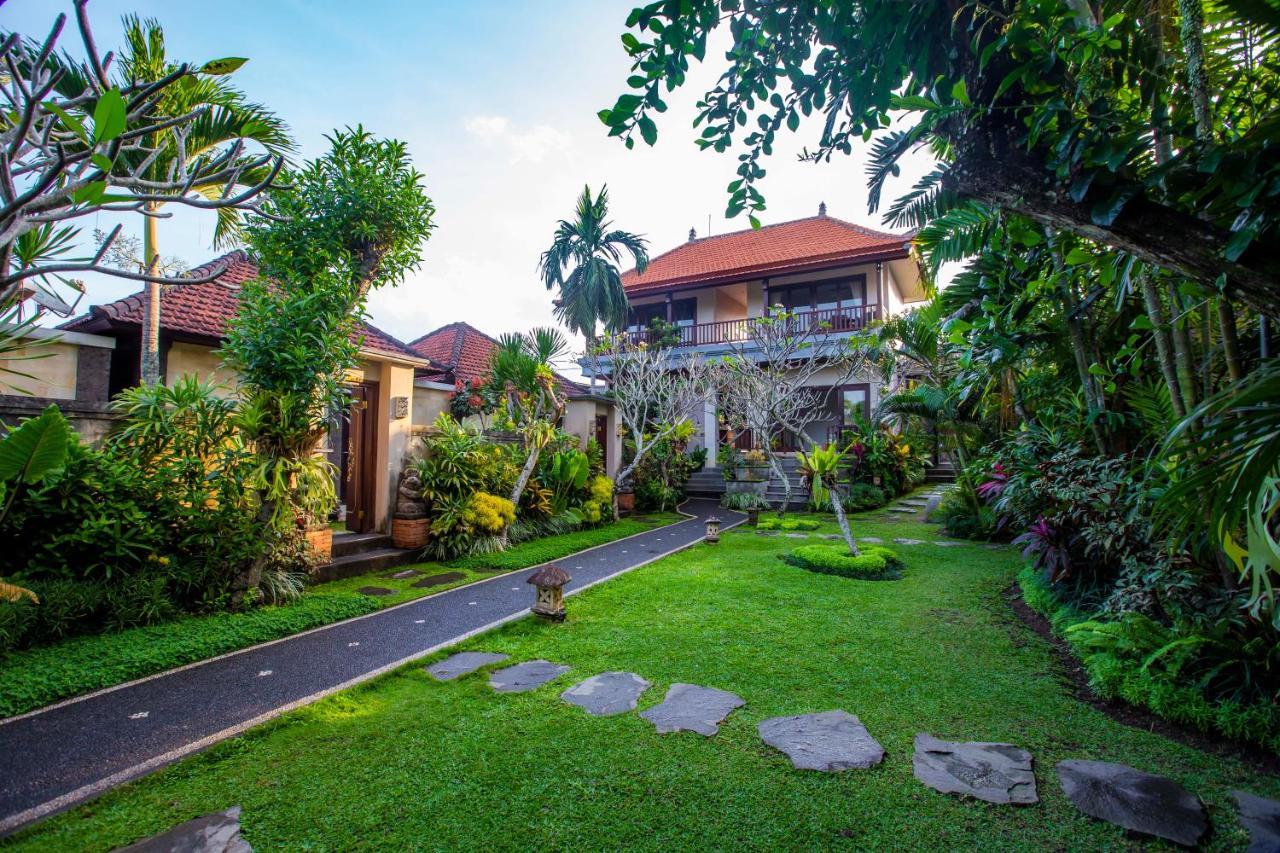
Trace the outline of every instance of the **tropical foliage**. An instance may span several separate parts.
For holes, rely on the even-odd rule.
[[[601,323],[607,332],[618,332],[627,326],[629,305],[617,265],[625,252],[630,255],[638,272],[644,272],[648,265],[647,242],[638,235],[613,228],[608,218],[608,188],[604,186],[593,198],[590,187],[586,185],[578,201],[574,220],[559,221],[550,248],[542,255],[539,266],[547,291],[557,288],[556,317],[570,329],[592,339]]]

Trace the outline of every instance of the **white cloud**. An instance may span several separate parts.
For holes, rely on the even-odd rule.
[[[464,123],[465,130],[470,134],[484,141],[491,141],[505,133],[509,123],[508,118],[501,116],[494,116],[476,115],[466,119]]]
[[[567,134],[549,125],[537,125],[526,131],[514,132],[507,137],[511,164],[528,163],[536,164],[542,162],[549,154],[566,153],[571,146],[572,138]]]

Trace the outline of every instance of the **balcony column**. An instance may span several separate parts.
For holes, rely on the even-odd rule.
[[[719,443],[716,394],[714,390],[709,393],[707,398],[704,402],[703,425],[703,435],[704,445],[708,451],[706,466],[710,468],[718,467],[717,457],[719,448]]]
[[[876,262],[876,283],[877,303],[871,319],[882,318],[887,318],[887,313],[884,306],[885,292],[884,285],[883,262]]]
[[[770,316],[771,302],[770,304],[769,279],[765,278],[763,281],[762,291],[763,299],[763,309],[762,316],[766,317]]]
[[[667,292],[665,300],[666,322],[671,324],[673,321],[673,293]]]

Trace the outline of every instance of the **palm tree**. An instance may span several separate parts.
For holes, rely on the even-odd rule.
[[[160,151],[141,176],[158,180],[182,164],[188,167],[234,152],[248,162],[252,158],[242,150],[250,143],[273,155],[284,155],[296,149],[285,122],[262,106],[246,101],[244,94],[219,77],[207,75],[187,76],[165,90],[154,112],[158,118],[178,117],[204,107],[205,111],[179,131],[177,127],[160,131],[151,138],[148,147]],[[125,42],[120,68],[124,84],[158,80],[179,66],[167,57],[163,28],[156,20],[127,16],[124,20]],[[147,307],[142,326],[141,380],[145,385],[159,382],[159,328],[161,285],[153,282],[146,284]],[[145,208],[142,261],[148,274],[159,275],[158,213],[163,203],[151,202]],[[241,226],[241,211],[233,207],[220,207],[212,244],[219,249],[236,242]],[[245,169],[230,191],[254,185],[265,178],[268,165]],[[211,199],[220,197],[227,188],[225,184],[196,184],[188,191]],[[127,162],[116,164],[123,170],[134,170],[140,163]]]
[[[624,251],[632,254],[636,270],[642,273],[648,266],[647,241],[638,235],[620,230],[611,230],[612,223],[608,220],[608,193],[606,185],[593,200],[589,185],[585,187],[577,203],[575,220],[559,222],[550,248],[540,258],[539,269],[547,289],[560,288],[555,311],[557,318],[571,330],[592,339],[598,322],[608,331],[615,332],[625,327],[628,319],[628,301],[617,265]]]
[[[555,436],[557,423],[564,411],[564,401],[559,395],[557,378],[551,366],[553,360],[567,351],[568,343],[557,329],[535,328],[527,334],[505,334],[499,340],[499,345],[490,358],[491,381],[502,391],[507,415],[523,435],[527,454],[526,461],[510,495],[510,501],[518,507],[525,488],[537,465],[541,451]]]

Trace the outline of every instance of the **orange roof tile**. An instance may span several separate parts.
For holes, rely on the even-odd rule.
[[[258,266],[244,250],[236,250],[191,270],[190,275],[194,277],[206,275],[225,264],[226,270],[212,282],[203,284],[164,286],[161,295],[161,328],[166,331],[219,341],[225,334],[228,323],[239,310],[239,285],[258,276]],[[141,325],[145,302],[145,291],[139,291],[114,302],[90,307],[89,313],[61,325],[62,330],[93,331],[109,325]],[[367,323],[361,323],[362,350],[400,358],[423,358],[394,337]]]
[[[492,354],[499,346],[496,340],[467,323],[459,321],[445,325],[410,342],[408,347],[422,357],[431,361],[433,366],[439,369],[443,382],[469,382],[474,378],[483,378],[488,375]],[[583,393],[584,386],[556,373],[562,392],[570,394]]]
[[[631,270],[623,274],[624,287],[630,295],[677,286],[739,280],[826,266],[842,261],[904,258],[908,256],[907,245],[912,235],[877,231],[825,215],[816,216],[692,240],[652,259],[643,275]]]

